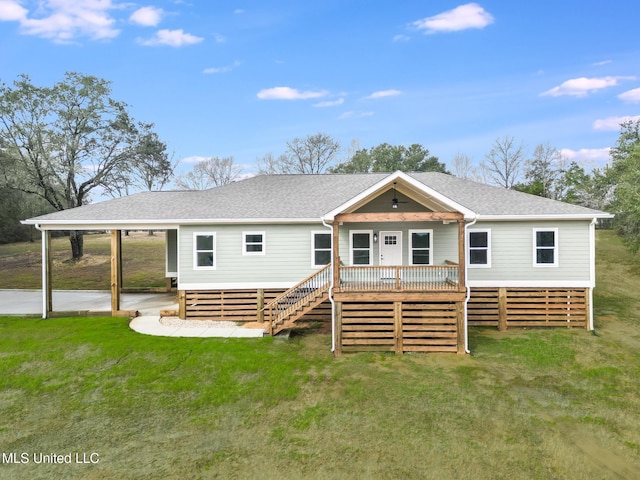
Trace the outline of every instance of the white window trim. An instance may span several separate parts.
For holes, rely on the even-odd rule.
[[[259,256],[266,255],[266,233],[263,231],[242,231],[242,256]],[[247,251],[247,245],[251,244],[252,245],[258,243],[247,243],[247,235],[262,235],[262,251],[258,252],[253,252]]]
[[[491,229],[468,229],[467,248],[469,253],[467,257],[467,266],[470,268],[491,268],[492,252]],[[470,240],[471,233],[483,233],[487,233],[487,264],[471,264],[471,256],[470,254],[471,250],[480,250],[485,248],[472,248]]]
[[[329,250],[330,255],[330,259],[329,264],[333,263],[332,262],[333,248],[333,236],[330,231],[324,230],[325,231],[319,230],[315,231],[311,231],[311,268],[321,268],[325,266],[324,264],[318,265],[315,264],[315,254],[317,250],[326,251],[326,249],[315,249],[315,235],[318,234],[329,235],[331,240]]]
[[[412,233],[429,233],[429,248],[428,246],[429,254],[429,264],[416,264],[419,265],[433,265],[434,256],[433,245],[433,240],[434,238],[433,233],[433,229],[409,229],[408,233],[409,237],[408,244],[409,242],[409,248],[408,255],[409,265],[414,265],[413,260],[413,249],[414,251]],[[421,247],[420,250],[424,250]]]
[[[369,249],[370,253],[369,258],[369,263],[365,265],[373,265],[373,230],[349,230],[349,245],[350,265],[355,267],[353,260],[353,234],[369,234]],[[358,264],[358,266],[363,266],[366,264]]]
[[[217,249],[216,245],[217,243],[216,232],[193,232],[193,266],[194,270],[216,270],[217,266]],[[213,266],[198,266],[198,259],[197,238],[199,236],[213,236]]]
[[[533,267],[540,268],[559,267],[559,241],[558,228],[533,228],[532,239],[533,246],[532,255],[532,259]],[[537,263],[537,251],[538,249],[536,235],[539,232],[554,232],[554,263]],[[541,248],[550,249],[547,247],[539,247]]]

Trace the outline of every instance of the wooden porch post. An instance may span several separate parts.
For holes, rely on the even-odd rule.
[[[465,302],[456,302],[456,313],[457,335],[457,354],[465,354],[465,342],[464,337],[465,331],[464,320],[464,316]]]
[[[340,284],[340,267],[339,244],[339,222],[335,219],[333,223],[332,246],[332,255],[333,277],[333,282],[334,288],[338,288]]]
[[[121,291],[121,282],[122,278],[121,265],[121,230],[112,230],[111,233],[111,312],[113,316],[117,315],[120,309]]]
[[[458,254],[459,276],[459,287],[463,289],[466,285],[466,280],[465,275],[466,271],[465,238],[464,220],[458,220]]]
[[[403,354],[403,322],[402,315],[403,307],[401,301],[395,301],[394,304],[394,346],[396,354]]]
[[[179,312],[179,318],[183,320],[187,319],[186,318],[186,291],[184,290],[179,290],[178,294]]]
[[[342,302],[335,302],[335,326],[334,339],[335,343],[334,348],[334,355],[339,357],[342,353]]]
[[[51,278],[52,272],[52,259],[50,250],[51,236],[51,232],[47,230],[42,230],[42,283],[43,305],[43,311],[42,318],[48,318],[50,313],[53,311],[52,304],[52,282]]]
[[[258,289],[257,292],[257,321],[261,323],[265,322],[264,321],[264,290],[262,289]]]
[[[498,330],[503,331],[507,329],[507,289],[501,286],[498,290]]]

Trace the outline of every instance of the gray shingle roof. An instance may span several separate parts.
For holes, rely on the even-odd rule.
[[[373,174],[315,175],[270,175],[253,177],[224,186],[202,191],[184,191],[146,192],[84,206],[29,219],[29,223],[79,222],[77,224],[133,222],[175,222],[206,221],[219,222],[237,220],[281,219],[282,221],[320,218],[389,176],[386,172]],[[467,180],[435,172],[409,173],[412,178],[481,216],[602,216],[602,212]]]

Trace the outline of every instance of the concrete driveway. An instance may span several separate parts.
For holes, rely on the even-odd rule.
[[[53,290],[53,312],[76,311],[111,311],[111,299],[109,291],[82,290],[75,291],[61,290]],[[42,290],[14,290],[0,289],[0,315],[42,315]],[[149,294],[145,293],[121,294],[121,310],[137,310],[142,315],[159,315],[160,310],[171,308],[177,303],[176,293]]]

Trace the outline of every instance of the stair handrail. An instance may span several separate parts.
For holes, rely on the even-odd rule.
[[[269,326],[270,333],[272,333],[274,325],[290,314],[296,311],[300,306],[306,304],[310,299],[320,295],[328,290],[332,276],[331,275],[331,265],[328,264],[278,296],[265,305],[264,310],[268,310]]]

